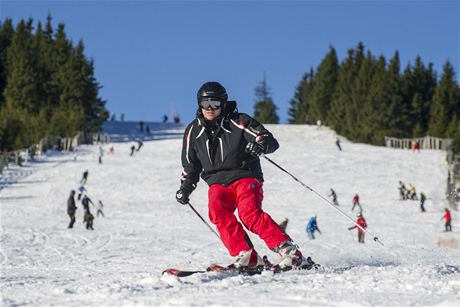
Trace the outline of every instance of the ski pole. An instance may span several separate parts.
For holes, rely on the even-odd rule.
[[[220,236],[217,233],[204,219],[195,209],[190,203],[189,201],[188,203],[187,203],[194,212],[203,222],[219,239],[220,240],[221,240]]]
[[[355,225],[362,230],[372,236],[374,241],[379,243],[383,246],[384,244],[374,235],[361,226],[356,223],[353,219],[344,212],[335,206],[327,199],[323,196],[317,192],[301,181],[292,174],[286,170],[269,158],[264,155],[263,156],[264,158],[278,168],[289,175],[296,181],[304,187],[312,192],[322,199],[341,214],[345,217],[349,219]]]

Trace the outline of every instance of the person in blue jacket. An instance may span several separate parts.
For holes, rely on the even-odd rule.
[[[306,231],[310,239],[315,239],[314,233],[317,231],[321,234],[321,232],[317,224],[317,218],[318,217],[315,216],[311,217],[307,224],[306,229]]]

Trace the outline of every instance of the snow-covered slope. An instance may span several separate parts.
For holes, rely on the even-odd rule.
[[[399,150],[342,142],[343,152],[338,151],[334,143],[336,136],[331,130],[307,126],[280,126],[268,126],[281,143],[280,149],[270,157],[316,191],[326,196],[331,187],[336,190],[341,209],[354,218],[350,201],[356,192],[360,195],[369,228],[385,245],[381,246],[367,237],[364,245],[356,242],[356,231],[346,230],[353,225],[322,200],[265,160],[261,160],[265,176],[264,208],[277,221],[289,217],[288,232],[306,254],[329,269],[326,273],[292,272],[275,275],[224,277],[211,274],[201,274],[182,279],[161,277],[161,272],[168,267],[201,269],[212,263],[226,264],[232,261],[223,246],[189,208],[176,203],[174,196],[179,184],[181,139],[170,139],[145,142],[141,151],[129,157],[129,143],[114,143],[115,155],[105,155],[103,165],[97,165],[97,146],[82,146],[75,153],[50,155],[20,170],[12,169],[5,174],[0,192],[1,212],[1,248],[0,253],[2,306],[32,305],[81,306],[130,306],[134,305],[157,306],[415,306],[458,306],[460,299],[460,249],[439,247],[438,240],[459,239],[458,213],[453,211],[454,233],[443,233],[443,208],[447,205],[444,198],[447,169],[444,151],[422,151],[419,155],[407,150]],[[106,217],[95,218],[94,231],[84,229],[81,205],[77,211],[77,222],[74,229],[67,229],[66,200],[71,189],[77,189],[82,174],[87,168],[89,172],[87,188],[92,201],[103,200]],[[428,196],[427,213],[421,213],[417,201],[398,201],[398,179],[411,184]],[[207,217],[207,185],[202,181],[190,201],[203,216]],[[304,231],[307,220],[315,213],[318,217],[318,224],[323,234],[311,242]],[[276,255],[265,247],[261,240],[252,235],[257,251],[276,261]]]

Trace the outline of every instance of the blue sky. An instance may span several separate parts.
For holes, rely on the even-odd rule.
[[[433,62],[439,75],[446,60],[450,61],[458,74],[460,47],[460,1],[167,1],[12,1],[0,0],[0,18],[11,17],[15,23],[22,18],[31,18],[44,22],[49,12],[53,17],[53,24],[65,22],[67,35],[75,42],[82,38],[86,47],[86,55],[94,59],[97,79],[103,87],[99,96],[108,101],[107,108],[118,116],[123,112],[127,120],[160,121],[164,113],[170,116],[173,106],[183,121],[192,121],[196,108],[196,91],[205,81],[219,81],[227,88],[230,98],[237,100],[240,112],[253,113],[254,89],[265,73],[282,122],[286,122],[289,103],[302,76],[311,67],[317,67],[331,45],[335,47],[341,60],[360,40],[375,55],[383,54],[388,60],[398,49],[403,67],[420,55],[425,62]]]

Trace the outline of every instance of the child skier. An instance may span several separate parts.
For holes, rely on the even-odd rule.
[[[354,225],[354,226],[348,228],[348,230],[351,230],[355,228],[358,228],[358,242],[361,243],[365,243],[364,240],[365,235],[364,231],[360,228],[358,226]],[[356,223],[363,228],[367,228],[367,224],[365,219],[364,218],[361,213],[358,213],[357,215],[358,219],[357,219]]]
[[[99,155],[98,160],[99,164],[102,164],[102,159],[104,155],[104,150],[101,145],[100,147],[99,145]]]
[[[315,216],[311,217],[307,224],[306,229],[307,234],[310,239],[315,239],[314,233],[317,231],[321,234],[321,232],[317,224],[317,218],[318,217]]]
[[[88,229],[94,230],[93,227],[94,216],[91,213],[89,209],[85,211],[84,218],[84,223],[86,223],[86,229],[90,230]]]
[[[355,194],[352,201],[353,202],[352,211],[354,210],[355,206],[359,206],[358,207],[360,211],[358,212],[362,213],[362,209],[361,205],[359,201],[359,195],[357,194]]]
[[[77,199],[80,200],[83,194],[87,193],[87,189],[82,185],[83,186],[80,186],[78,190],[79,190],[79,193]]]
[[[97,206],[97,217],[99,217],[99,215],[102,215],[102,217],[106,217],[105,216],[102,210],[103,208],[103,204],[101,200],[99,200]]]
[[[443,217],[445,220],[445,232],[452,231],[451,222],[451,214],[449,209],[447,208],[445,208],[445,213]]]
[[[338,200],[337,199],[337,195],[335,191],[331,188],[331,190],[330,188],[331,194],[327,196],[332,197],[332,201],[335,206],[339,206]]]
[[[85,184],[86,184],[88,177],[89,171],[87,170],[83,173],[82,180],[81,178],[80,184],[84,185]]]

